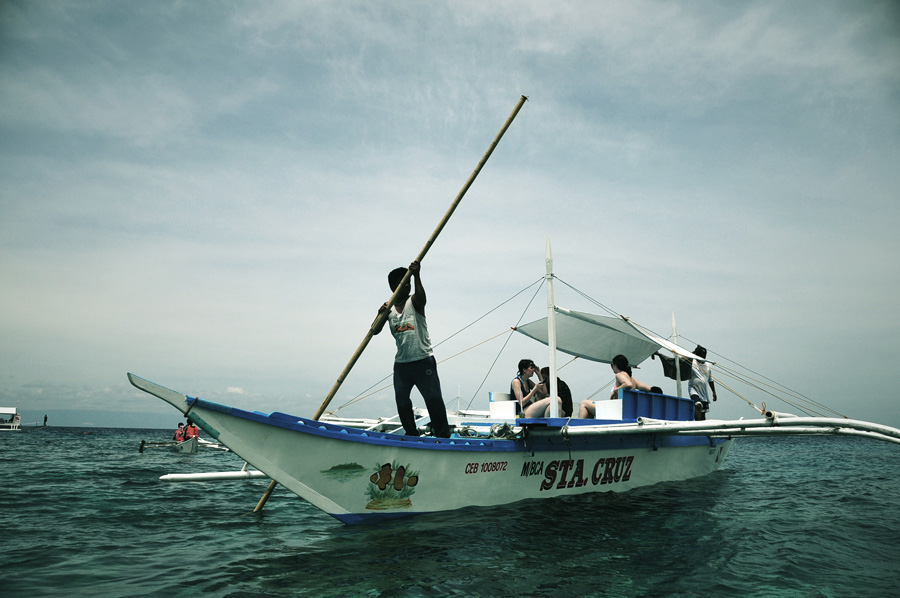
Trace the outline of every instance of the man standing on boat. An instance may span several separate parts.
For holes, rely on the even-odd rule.
[[[689,395],[695,406],[695,421],[702,421],[706,419],[706,414],[709,410],[709,406],[710,402],[709,398],[710,390],[712,391],[712,400],[716,402],[717,398],[715,387],[709,366],[694,358],[691,363],[691,373],[689,383]],[[707,350],[703,347],[698,345],[693,352],[693,354],[703,359],[707,357]]]
[[[432,433],[437,437],[450,437],[449,426],[424,312],[426,297],[420,276],[420,263],[414,260],[409,267],[415,286],[415,293],[410,297],[410,286],[408,282],[401,288],[394,305],[387,318],[397,347],[394,366],[393,382],[398,413],[406,435],[419,436],[410,396],[412,388],[416,387],[423,396],[431,419]],[[390,272],[388,279],[391,290],[396,291],[408,269],[400,267]],[[387,310],[390,306],[386,302],[379,310],[379,314]],[[373,333],[380,333],[386,321],[382,320],[381,324]]]

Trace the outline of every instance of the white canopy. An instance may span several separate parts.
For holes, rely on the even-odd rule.
[[[638,365],[660,349],[664,348],[685,358],[706,361],[670,342],[645,331],[624,318],[597,315],[555,307],[557,349],[565,353],[601,363],[611,363],[613,358],[620,354],[626,357],[631,365]],[[518,327],[517,331],[544,344],[548,344],[547,317]]]
[[[0,407],[0,414],[7,415],[12,415],[17,413],[17,409],[13,407]]]
[[[673,353],[690,360],[696,360],[700,362],[713,363],[711,360],[702,358],[687,350],[667,340],[657,336],[648,331],[639,325],[627,320],[627,321],[635,330],[663,347]]]

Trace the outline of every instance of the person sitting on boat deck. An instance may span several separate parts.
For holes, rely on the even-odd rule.
[[[561,417],[571,417],[573,410],[573,403],[571,391],[567,384],[561,379],[557,377],[557,395],[560,401],[560,408],[559,413]],[[540,370],[541,377],[548,392],[550,391],[550,374],[549,367],[545,367]],[[548,405],[546,417],[549,417],[550,411]]]
[[[633,377],[633,371],[630,365],[626,370],[627,374],[631,377],[635,385],[634,389],[639,390],[645,392],[654,392],[653,387],[652,387],[645,383],[640,381]],[[617,399],[619,395],[616,393],[615,397],[610,397]],[[661,391],[660,389],[660,394],[662,394]]]
[[[531,359],[523,359],[518,362],[518,371],[510,384],[510,393],[516,401],[517,409],[517,414],[529,414],[525,417],[543,417],[543,411],[535,406],[538,402],[548,396],[539,369]],[[537,384],[531,379],[536,373],[538,377]],[[537,415],[539,411],[542,415]]]
[[[619,393],[619,389],[633,390],[635,389],[649,392],[651,388],[650,386],[633,378],[632,371],[627,359],[624,355],[616,355],[611,362],[611,367],[616,376],[610,396],[610,400],[614,400],[618,399]],[[588,399],[581,402],[579,410],[579,419],[594,418],[596,411],[594,401]]]
[[[184,422],[179,422],[177,430],[174,432],[173,439],[177,442],[182,442],[184,439]]]
[[[401,288],[394,305],[385,321],[383,318],[373,333],[378,335],[384,327],[386,321],[390,321],[390,330],[395,340],[397,348],[393,372],[393,382],[398,413],[406,435],[419,436],[410,396],[412,388],[416,387],[422,395],[429,413],[433,436],[447,438],[450,434],[447,416],[425,316],[426,297],[420,274],[420,263],[414,260],[408,268],[414,281],[415,291],[410,298],[410,286],[409,281]],[[389,285],[392,291],[396,291],[408,269],[400,267],[390,272],[388,278]],[[390,306],[386,303],[379,308],[379,314],[387,311]]]
[[[709,399],[710,389],[712,392],[712,400],[717,402],[717,395],[709,366],[695,359],[691,363],[691,374],[688,387],[689,395],[695,406],[695,421],[702,421],[706,419],[705,415],[709,410]],[[707,355],[707,350],[703,347],[698,345],[692,353],[704,360]]]
[[[188,423],[184,430],[184,439],[188,440],[194,437],[199,437],[199,428],[190,420],[188,420]]]

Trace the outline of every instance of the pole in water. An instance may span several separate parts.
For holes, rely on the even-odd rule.
[[[457,195],[450,207],[415,260],[421,262],[449,220],[455,210],[493,152],[502,137],[511,124],[528,98],[522,95],[511,113],[472,173]],[[338,378],[312,419],[316,420],[320,418],[349,373],[374,335],[376,329],[380,329],[401,290],[411,278],[411,273],[408,269],[405,275],[388,301],[388,309],[383,312],[379,313],[363,340]],[[259,512],[263,507],[274,489],[276,483],[273,479],[253,512]]]
[[[489,158],[502,137],[513,121],[527,99],[523,94],[478,164],[458,194],[448,210],[415,260],[421,262],[449,220],[453,213]],[[312,419],[318,420],[324,412],[330,402],[374,335],[374,331],[380,328],[386,318],[400,291],[408,283],[412,273],[408,270],[388,302],[388,310],[381,312],[373,323],[364,339],[339,377]]]
[[[258,503],[253,512],[255,513],[261,511],[273,492],[275,487],[277,483],[275,480],[271,480],[265,492]]]

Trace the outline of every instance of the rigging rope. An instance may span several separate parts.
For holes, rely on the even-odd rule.
[[[544,279],[543,277],[527,287],[514,296],[517,296],[535,284],[540,283],[525,308],[520,315],[515,327],[511,329],[507,338],[491,365],[478,387],[473,394],[466,407],[467,410],[483,387],[488,377],[493,370],[500,356],[512,337],[512,333],[521,322],[532,303],[543,285]]]
[[[740,365],[718,353],[710,351],[716,358],[713,380],[757,411],[765,412],[765,402],[762,409],[722,380],[729,378],[782,401],[808,415],[822,416],[827,413],[844,418],[848,416],[832,409],[753,370]],[[497,353],[487,372],[467,404],[466,409],[470,408],[492,372],[516,329],[533,303],[545,280],[542,276],[472,322],[433,346],[439,347],[473,326],[533,287],[537,287],[514,327],[494,335],[446,358],[438,363],[444,363],[506,334],[507,338]],[[393,375],[389,374],[333,411],[328,413],[333,415],[344,408],[391,388],[391,384],[380,386]],[[614,317],[619,318],[624,317],[561,279],[553,278],[590,303]],[[610,387],[615,381],[613,379],[586,398],[589,400]],[[640,327],[661,338],[672,340],[672,335],[663,335],[648,328]],[[680,341],[692,344],[697,343],[681,334]],[[723,360],[745,371],[739,371],[722,363]],[[576,357],[557,369],[560,370],[575,361]]]
[[[536,285],[539,285],[534,294],[529,301],[528,306],[533,302],[545,279],[541,277],[516,293],[461,329],[434,345],[435,348],[439,347],[485,318]],[[392,372],[367,388],[357,395],[328,413],[334,415],[341,410],[389,388],[390,384],[379,388],[375,388],[393,376]],[[512,335],[512,331],[504,331],[451,356],[440,361],[442,363],[459,355],[506,334]],[[483,385],[509,340],[507,339],[494,361],[491,368],[467,406],[468,408]],[[528,307],[526,307],[516,324],[520,323]]]
[[[714,380],[758,409],[754,404],[720,381],[723,375],[743,383],[757,390],[782,401],[801,411],[806,415],[825,416],[826,413],[846,418],[847,416],[796,393],[784,387],[779,388],[751,378],[724,366],[717,365]],[[778,394],[773,390],[781,390],[790,394],[794,400]],[[818,409],[808,406],[801,405],[800,403],[813,403]]]

